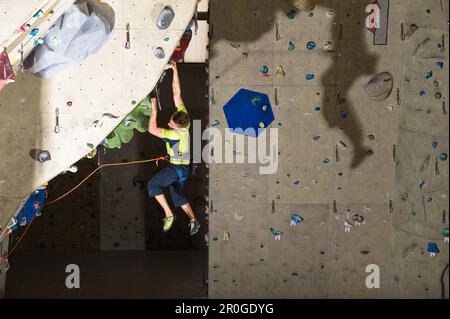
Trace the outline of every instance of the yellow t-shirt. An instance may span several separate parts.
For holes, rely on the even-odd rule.
[[[162,134],[163,140],[166,144],[167,153],[169,154],[170,158],[170,163],[177,165],[190,165],[190,132],[189,134],[190,122],[187,127],[183,128],[173,129],[162,129]],[[177,111],[188,113],[185,106],[186,105],[182,104],[177,107]]]

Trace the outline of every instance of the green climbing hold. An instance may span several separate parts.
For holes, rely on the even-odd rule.
[[[115,129],[106,139],[104,146],[111,149],[116,148],[121,149],[122,144],[126,144],[130,142],[134,135],[134,129],[141,133],[147,132],[148,128],[148,124],[151,113],[151,104],[150,99],[147,97],[137,105],[134,109]]]
[[[94,148],[94,145],[91,143],[87,143],[87,146],[92,149]]]

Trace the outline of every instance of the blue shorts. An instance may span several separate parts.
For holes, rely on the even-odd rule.
[[[162,189],[169,186],[170,190],[170,193],[174,207],[176,208],[188,203],[188,202],[182,191],[185,182],[190,174],[190,165],[177,165],[171,164],[160,171],[149,181],[147,185],[148,193],[151,198],[164,193]]]

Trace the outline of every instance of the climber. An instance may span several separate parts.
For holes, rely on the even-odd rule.
[[[188,217],[190,221],[188,226],[190,235],[195,235],[200,228],[200,224],[197,220],[193,211],[182,191],[185,182],[190,174],[190,136],[189,132],[190,124],[190,119],[181,96],[180,82],[176,62],[171,62],[170,67],[173,71],[173,82],[172,84],[174,101],[177,111],[172,115],[168,125],[170,129],[160,128],[157,125],[157,118],[158,108],[156,99],[152,97],[152,111],[147,132],[162,139],[166,144],[167,151],[170,156],[170,164],[155,175],[147,184],[149,197],[154,197],[164,210],[165,216],[163,220],[163,231],[166,232],[171,229],[176,218],[168,204],[161,188],[169,187],[172,200],[175,208],[181,207]]]

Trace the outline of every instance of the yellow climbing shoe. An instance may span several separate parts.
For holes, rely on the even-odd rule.
[[[163,227],[163,231],[166,232],[170,231],[176,218],[175,215],[172,215],[172,216],[164,218],[163,221],[164,222]]]

